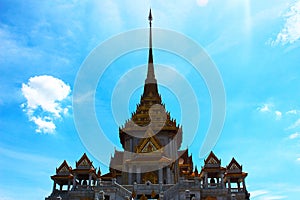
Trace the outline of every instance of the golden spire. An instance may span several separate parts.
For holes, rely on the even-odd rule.
[[[152,19],[153,21],[151,10],[150,8],[148,19],[149,21],[149,48],[148,63],[148,67],[147,76],[145,82],[144,91],[144,95],[146,95],[150,93],[150,92],[154,95],[158,95],[157,82],[155,78],[154,68],[153,59],[152,42]]]
[[[152,19],[153,21],[151,10],[150,8],[148,19],[149,21],[150,30],[149,28],[149,49],[148,66],[148,71],[147,75],[146,84],[149,83],[156,83],[156,81],[154,71],[153,61],[152,44]]]

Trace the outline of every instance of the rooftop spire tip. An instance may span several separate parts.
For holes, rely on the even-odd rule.
[[[151,9],[150,7],[148,19],[150,21],[152,21],[153,18],[152,17]]]

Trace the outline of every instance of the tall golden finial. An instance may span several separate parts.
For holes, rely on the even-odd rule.
[[[153,60],[152,43],[152,23],[153,17],[152,19],[151,7],[150,9],[148,18],[150,27],[149,32],[149,48],[148,67],[148,71],[147,76],[146,83],[156,83],[154,71]]]
[[[153,60],[152,40],[152,19],[153,21],[151,10],[150,8],[148,19],[149,21],[149,48],[148,63],[147,76],[145,81],[144,90],[143,96],[152,94],[151,95],[158,97],[159,97],[157,83],[155,76]]]
[[[152,19],[151,7],[150,9],[148,19],[151,27],[151,23],[153,18]]]

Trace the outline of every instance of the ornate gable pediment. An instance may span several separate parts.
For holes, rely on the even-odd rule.
[[[233,164],[232,164],[230,168],[228,169],[233,170],[239,169],[235,163]]]
[[[69,171],[69,170],[65,165],[61,170],[60,169],[58,173],[65,173]]]
[[[228,166],[226,167],[228,172],[242,172],[242,167],[233,157],[232,159]]]
[[[215,154],[211,151],[208,157],[205,161],[205,165],[207,166],[214,167],[219,167],[221,164],[221,160],[217,158]]]
[[[151,129],[148,129],[145,135],[145,138],[141,140],[138,146],[137,147],[137,153],[147,153],[156,151],[162,148],[158,140],[154,135]]]
[[[215,160],[217,159],[214,159],[212,156],[207,162],[207,164],[217,164],[219,163]]]
[[[158,150],[156,146],[156,145],[153,144],[151,140],[149,140],[141,151],[142,153],[146,153],[151,152]]]
[[[156,136],[153,136],[149,138],[145,138],[141,141],[140,145],[137,146],[137,153],[147,153],[156,151],[161,149],[161,146],[158,141],[155,137]]]
[[[83,161],[78,164],[78,166],[89,166],[89,164],[87,160],[85,158]]]
[[[56,169],[56,174],[61,175],[67,175],[71,173],[72,168],[68,165],[66,161],[64,159],[64,161],[60,166],[60,167]]]
[[[79,168],[77,167],[82,168],[86,168],[93,167],[92,164],[92,163],[85,153],[83,155],[77,163],[76,161],[76,167]]]

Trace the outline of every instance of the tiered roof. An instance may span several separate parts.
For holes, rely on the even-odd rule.
[[[95,171],[95,169],[92,163],[93,163],[87,156],[85,152],[82,157],[79,159],[80,160],[76,162],[76,169],[73,170],[77,171],[79,170],[83,171],[81,170],[86,170]]]
[[[56,169],[56,174],[52,176],[51,177],[52,181],[53,180],[60,185],[67,185],[69,179],[73,179],[72,168],[73,167],[70,167],[66,161],[65,159],[62,164],[57,168]]]
[[[248,174],[242,171],[242,165],[239,164],[235,159],[236,158],[232,158],[231,162],[226,166],[226,172],[225,177],[230,177],[231,179],[233,178],[237,178],[237,179],[241,178],[245,178]]]
[[[150,10],[148,19],[149,19],[150,28],[149,39],[149,50],[148,65],[147,74],[144,86],[144,91],[141,97],[139,105],[138,103],[135,111],[133,112],[130,119],[125,122],[124,126],[120,127],[119,131],[119,135],[121,143],[125,150],[125,137],[143,137],[143,135],[138,135],[146,131],[150,128],[154,133],[168,131],[169,133],[173,133],[173,138],[177,134],[178,148],[179,148],[181,144],[182,140],[182,131],[181,126],[177,125],[176,120],[172,119],[169,112],[165,111],[165,105],[162,103],[161,96],[158,92],[157,80],[156,80],[155,76],[153,60],[152,43],[152,15]]]

